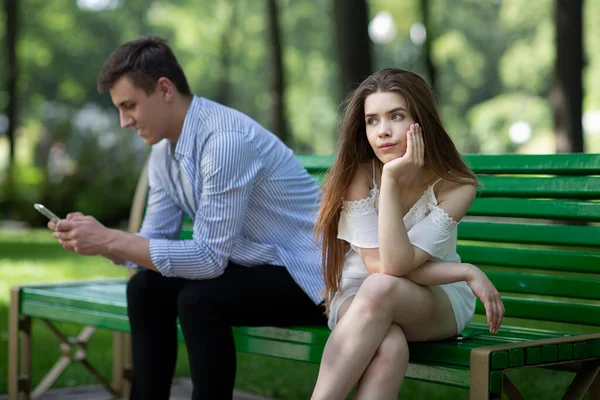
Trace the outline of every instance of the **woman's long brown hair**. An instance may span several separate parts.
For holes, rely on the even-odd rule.
[[[406,101],[409,111],[413,118],[422,128],[425,152],[425,164],[442,178],[453,182],[477,184],[477,178],[463,160],[443,126],[436,104],[434,93],[426,82],[418,75],[409,71],[392,68],[386,68],[366,78],[354,92],[350,93],[344,103],[344,110],[340,126],[337,150],[333,164],[323,182],[323,196],[315,227],[317,239],[322,239],[322,261],[325,284],[325,305],[328,312],[332,298],[340,287],[343,264],[348,246],[345,242],[337,238],[339,220],[342,208],[343,197],[352,181],[360,164],[373,160],[376,156],[367,139],[364,109],[365,99],[371,94],[378,92],[392,92],[402,95]]]

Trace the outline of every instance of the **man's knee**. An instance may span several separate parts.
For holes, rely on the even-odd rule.
[[[140,301],[145,302],[146,300],[150,300],[154,298],[161,298],[164,290],[165,278],[159,273],[145,269],[137,272],[130,278],[127,284],[127,291],[126,289],[128,303]]]
[[[178,295],[177,302],[178,313],[181,320],[185,320],[188,317],[197,318],[210,317],[221,309],[220,303],[225,294],[223,293],[225,289],[220,286],[216,280],[204,280],[195,282],[186,286]]]

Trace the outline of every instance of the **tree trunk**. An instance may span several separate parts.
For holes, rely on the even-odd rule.
[[[333,18],[335,26],[335,39],[338,61],[340,86],[343,98],[349,91],[353,90],[368,76],[372,73],[371,51],[370,40],[368,34],[368,8],[365,0],[333,0]]]
[[[215,101],[225,105],[229,105],[230,98],[230,86],[229,81],[231,65],[232,51],[231,47],[232,35],[237,24],[237,7],[236,0],[231,0],[228,4],[228,21],[223,30],[220,47],[220,69],[218,73],[217,84],[217,91],[215,95]]]
[[[420,0],[420,6],[423,24],[426,30],[426,34],[425,41],[423,45],[423,53],[425,65],[426,70],[430,85],[436,94],[436,71],[431,58],[431,45],[433,37],[432,32],[429,9],[430,9],[430,0]]]
[[[272,132],[276,135],[284,142],[289,145],[291,137],[287,128],[285,114],[285,101],[284,97],[285,83],[285,79],[283,63],[283,57],[281,33],[279,22],[278,7],[277,0],[267,0],[267,12],[270,42],[271,58],[273,69],[271,84],[272,120]]]
[[[583,96],[582,71],[584,66],[583,57],[583,34],[582,30],[583,20],[583,0],[556,0],[555,6],[556,44],[556,55],[554,79],[550,93],[550,99],[553,109],[557,153],[584,152],[582,117],[582,100]]]
[[[6,51],[7,69],[5,77],[6,81],[6,88],[8,95],[8,103],[6,109],[6,115],[8,119],[8,127],[7,134],[9,142],[8,180],[12,179],[12,168],[14,163],[15,153],[15,134],[17,123],[17,72],[18,70],[16,50],[18,32],[17,5],[18,0],[5,0],[5,14],[7,19],[6,32]]]

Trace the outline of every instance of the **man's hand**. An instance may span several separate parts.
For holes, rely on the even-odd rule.
[[[486,310],[487,322],[491,333],[497,333],[500,327],[504,315],[505,309],[500,294],[484,272],[474,266],[470,266],[467,283],[475,295],[483,304]]]
[[[84,215],[80,213],[72,213],[67,215],[67,218],[56,222],[49,222],[48,227],[55,230],[53,237],[57,238],[62,246],[67,250],[75,252],[84,255],[104,255],[107,251],[107,245],[111,239],[111,230],[105,227],[93,217]]]

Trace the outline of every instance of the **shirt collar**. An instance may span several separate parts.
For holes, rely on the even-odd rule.
[[[193,143],[200,124],[199,118],[198,118],[203,104],[202,99],[194,95],[193,95],[184,120],[181,133],[174,147],[171,143],[169,147],[169,154],[178,160],[184,157],[193,157],[194,149]]]

